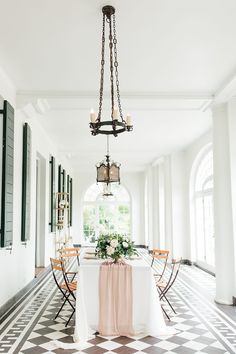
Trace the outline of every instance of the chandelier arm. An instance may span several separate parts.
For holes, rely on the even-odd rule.
[[[113,43],[112,26],[112,16],[109,16],[109,39],[110,57],[110,73],[111,91],[111,119],[113,119],[114,105],[114,78],[113,71],[114,73],[113,60]]]
[[[103,16],[102,35],[102,40],[101,59],[101,70],[100,87],[100,91],[99,104],[99,108],[98,112],[97,121],[99,121],[101,120],[101,116],[103,100],[104,81],[104,76],[105,54],[105,15],[103,12]]]
[[[118,68],[118,61],[117,46],[116,29],[115,13],[114,15],[113,13],[113,36],[114,54],[114,60],[115,72],[116,84],[116,88],[117,100],[120,117],[123,123],[124,122],[125,122],[123,115],[121,104],[120,95],[119,83]]]

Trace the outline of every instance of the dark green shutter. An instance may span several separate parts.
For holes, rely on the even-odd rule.
[[[1,247],[6,247],[12,245],[13,235],[13,182],[14,160],[14,110],[12,106],[5,100],[3,109],[1,112],[3,115],[3,138],[2,161],[2,186],[1,209]]]
[[[70,221],[69,223],[71,227],[72,225],[72,214],[73,198],[73,191],[72,178],[70,178],[70,191],[69,195],[70,199],[70,214],[69,212],[70,216]]]
[[[66,178],[66,173],[65,169],[63,169],[62,176],[62,192],[66,192],[65,188]]]
[[[62,184],[61,180],[62,180],[61,176],[62,172],[62,168],[60,164],[58,167],[58,191],[59,193],[62,192],[62,188],[61,184]]]
[[[24,242],[30,239],[30,227],[31,205],[31,130],[28,124],[29,123],[25,123],[23,127],[23,150],[22,173],[22,212],[21,235],[21,241]]]
[[[49,224],[50,228],[50,232],[54,232],[55,230],[56,218],[55,193],[55,159],[52,155],[51,157],[50,162],[50,220]]]
[[[66,192],[69,193],[70,193],[70,177],[71,176],[67,175],[67,185]]]

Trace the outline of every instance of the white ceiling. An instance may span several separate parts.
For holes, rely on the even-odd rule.
[[[103,5],[111,4],[116,7],[120,85],[123,96],[123,110],[131,112],[134,119],[134,132],[112,139],[111,151],[114,158],[136,170],[140,169],[158,156],[183,148],[210,128],[211,122],[210,111],[203,111],[213,95],[223,87],[236,71],[236,23],[235,19],[236,7],[235,0],[148,0],[138,0],[91,1],[85,0],[20,0],[0,0],[1,17],[0,26],[0,65],[14,83],[18,91],[18,99],[19,105],[31,101],[35,103],[38,98],[46,99],[52,109],[40,117],[42,124],[53,140],[59,144],[61,151],[71,154],[71,160],[81,167],[86,168],[100,159],[105,152],[105,137],[91,137],[88,128],[88,119],[90,107],[96,108],[98,95],[100,64],[101,10]]]

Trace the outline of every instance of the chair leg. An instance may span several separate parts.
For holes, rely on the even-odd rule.
[[[165,295],[164,293],[163,296],[171,308],[174,313],[177,314],[175,310],[168,299]]]
[[[170,320],[170,318],[163,307],[164,306],[161,306],[162,310],[167,318],[168,320],[169,322]]]
[[[66,328],[69,323],[75,311],[75,309],[74,307],[71,315],[65,325]]]
[[[74,311],[74,307],[73,305],[69,299],[70,294],[66,295],[66,294],[67,293],[63,294],[65,298],[65,299],[62,305],[54,319],[54,320],[56,319],[63,308],[66,302],[68,302]]]
[[[67,297],[65,296],[66,297],[62,305],[54,319],[55,320],[58,316],[65,304],[67,300]]]

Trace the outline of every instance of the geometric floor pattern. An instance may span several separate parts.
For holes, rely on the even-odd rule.
[[[213,301],[215,286],[214,277],[193,266],[182,265],[181,271],[172,291],[167,294],[178,315],[168,312],[172,320],[166,324],[174,327],[179,331],[176,335],[163,338],[149,337],[136,337],[132,338],[122,337],[107,337],[97,336],[88,342],[86,347],[81,351],[73,349],[65,350],[58,347],[55,342],[73,343],[74,320],[71,321],[69,326],[65,329],[65,320],[71,312],[65,307],[61,318],[54,319],[61,302],[61,296],[55,288],[51,274],[46,275],[44,279],[34,287],[12,312],[0,324],[0,353],[41,354],[48,354],[53,353],[60,354],[64,353],[99,354],[105,353],[110,354],[132,354],[139,353],[160,354],[164,353],[175,354],[211,354],[236,353],[236,324],[234,320],[235,308],[231,307],[232,316],[225,312],[223,308],[219,308]],[[142,255],[150,265],[150,256],[143,250]]]

